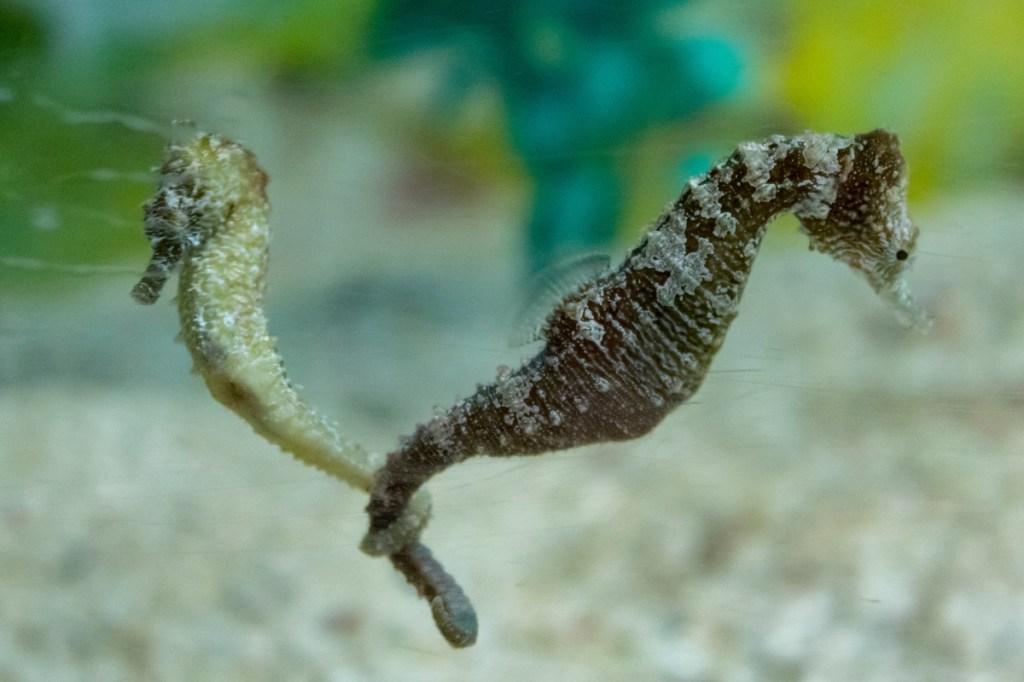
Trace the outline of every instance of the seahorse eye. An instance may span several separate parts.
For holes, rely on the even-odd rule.
[[[901,261],[905,261],[910,256],[906,250],[900,249],[895,254],[897,260]]]

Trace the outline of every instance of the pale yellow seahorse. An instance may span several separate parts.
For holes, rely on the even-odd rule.
[[[181,263],[178,299],[182,338],[192,357],[195,371],[202,376],[213,396],[248,422],[256,432],[305,463],[368,493],[376,470],[383,465],[383,458],[343,438],[334,425],[304,402],[289,383],[263,310],[269,239],[269,204],[265,193],[267,178],[248,149],[219,135],[198,134],[188,141],[168,145],[158,193],[145,205],[145,230],[154,251],[145,274],[131,293],[139,303],[153,304],[173,269]],[[453,646],[468,646],[476,640],[477,621],[469,600],[417,538],[430,517],[429,496],[417,494],[394,527],[390,542],[392,563],[429,602],[438,628]]]

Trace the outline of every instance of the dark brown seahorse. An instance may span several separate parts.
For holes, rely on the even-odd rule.
[[[370,530],[362,546],[370,554],[393,554],[394,535],[383,534],[401,515],[414,492],[433,475],[473,455],[533,455],[597,442],[633,439],[650,432],[667,414],[696,393],[738,310],[739,301],[767,225],[782,212],[793,211],[810,240],[810,249],[828,253],[860,273],[910,321],[924,323],[924,313],[914,304],[901,277],[913,254],[918,231],[906,214],[907,169],[894,133],[877,130],[851,137],[811,133],[744,144],[705,174],[692,180],[620,266],[580,286],[558,303],[541,330],[545,345],[535,357],[419,427],[375,474],[369,506]]]

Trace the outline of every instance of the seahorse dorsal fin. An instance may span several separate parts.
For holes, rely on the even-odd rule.
[[[515,347],[524,345],[542,338],[542,329],[552,310],[570,293],[607,270],[610,264],[610,257],[605,254],[588,253],[569,257],[559,261],[546,268],[536,275],[525,289],[525,296],[512,320],[509,337],[510,346]]]

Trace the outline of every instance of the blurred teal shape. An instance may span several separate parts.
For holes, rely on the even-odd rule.
[[[568,252],[606,247],[615,234],[622,208],[622,189],[616,165],[617,153],[647,127],[688,117],[737,87],[741,66],[735,50],[725,41],[708,37],[675,38],[660,31],[657,19],[666,10],[681,3],[659,0],[613,3],[578,0],[527,0],[512,4],[481,0],[454,0],[426,3],[410,0],[386,0],[380,5],[369,43],[374,57],[385,58],[440,45],[455,48],[462,61],[450,74],[446,95],[456,99],[475,80],[490,78],[497,84],[505,103],[511,138],[535,185],[535,194],[527,231],[527,267],[535,272]]]

